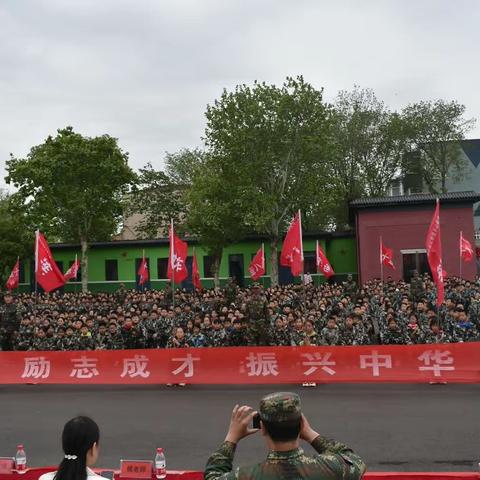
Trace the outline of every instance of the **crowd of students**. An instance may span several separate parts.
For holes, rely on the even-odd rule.
[[[455,278],[448,279],[445,290],[445,303],[439,308],[435,307],[436,290],[429,277],[414,276],[412,283],[372,280],[359,288],[350,277],[346,282],[279,286],[264,289],[259,287],[237,288],[232,280],[224,289],[214,289],[198,292],[176,291],[174,302],[171,290],[128,291],[123,286],[116,293],[71,293],[46,295],[20,294],[15,296],[8,311],[17,317],[18,325],[12,335],[12,350],[76,350],[243,346],[257,344],[279,346],[322,345],[406,344],[480,341],[480,282],[471,282]],[[5,304],[0,314],[5,315]]]

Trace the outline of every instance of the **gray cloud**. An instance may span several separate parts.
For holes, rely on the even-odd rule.
[[[468,116],[480,117],[480,97],[477,93],[480,5],[477,0],[350,0],[255,0],[3,0],[0,7],[0,175],[10,152],[21,156],[58,128],[69,125],[85,135],[110,134],[119,138],[121,146],[130,153],[132,164],[136,169],[149,161],[160,167],[164,152],[201,145],[205,106],[220,95],[222,89],[259,79],[280,84],[285,76],[301,74],[317,87],[324,87],[326,98],[331,100],[340,89],[350,89],[355,84],[371,87],[391,108],[399,108],[412,101],[437,98],[456,99],[468,106]],[[472,136],[479,137],[480,129],[478,125]]]

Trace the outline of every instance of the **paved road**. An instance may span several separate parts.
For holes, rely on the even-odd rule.
[[[76,414],[87,414],[96,419],[102,429],[100,467],[116,467],[120,458],[144,459],[153,457],[156,446],[164,446],[169,469],[201,469],[212,450],[223,440],[231,408],[236,402],[256,405],[262,395],[286,387],[212,386],[191,386],[183,389],[162,387],[0,386],[0,456],[13,455],[17,442],[24,442],[30,465],[57,464],[61,456],[60,433],[65,421]],[[311,389],[288,387],[301,394],[304,410],[313,425],[324,434],[346,442],[366,459],[370,469],[387,471],[472,470],[480,460],[480,385],[329,385]],[[265,455],[261,436],[254,436],[242,441],[236,458],[240,464],[261,461]]]

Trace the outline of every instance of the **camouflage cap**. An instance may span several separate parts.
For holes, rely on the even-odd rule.
[[[278,393],[273,393],[261,398],[259,410],[260,418],[266,421],[278,422],[299,419],[301,416],[301,405],[300,398],[296,393],[288,392],[276,392]]]

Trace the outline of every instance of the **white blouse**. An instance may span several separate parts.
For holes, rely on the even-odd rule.
[[[90,480],[110,480],[95,473],[94,471],[87,467],[87,479]],[[57,472],[53,471],[54,472],[49,472],[44,474],[39,477],[39,480],[53,480]]]

